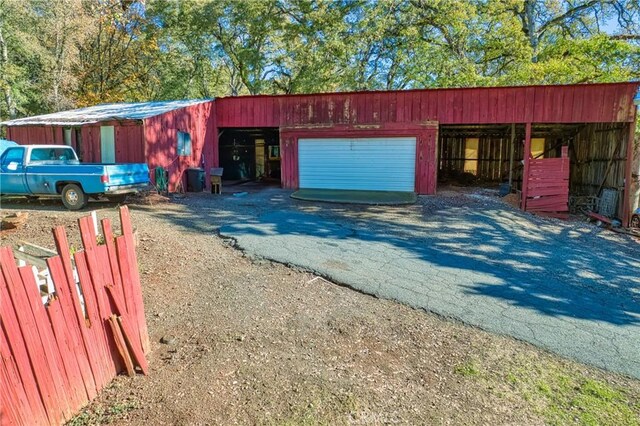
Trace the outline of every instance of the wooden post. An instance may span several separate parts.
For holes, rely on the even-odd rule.
[[[514,157],[515,145],[516,131],[516,127],[515,123],[512,123],[511,128],[511,139],[510,148],[509,171],[509,186],[511,189],[512,185],[513,177]]]
[[[528,181],[530,164],[531,150],[531,129],[532,125],[529,121],[525,126],[525,137],[523,158],[524,162],[524,167],[522,179],[521,204],[521,209],[526,211],[526,203],[528,192]]]
[[[623,213],[622,222],[624,227],[629,227],[631,219],[631,200],[633,187],[632,182],[632,169],[633,165],[635,126],[637,115],[637,109],[636,109],[633,121],[629,123],[629,131],[628,136],[626,158],[625,173],[623,197]]]

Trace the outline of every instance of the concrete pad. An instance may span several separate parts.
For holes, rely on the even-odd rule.
[[[291,194],[291,198],[308,201],[315,201],[335,203],[361,204],[378,205],[398,205],[411,204],[415,203],[417,198],[415,193],[410,192],[388,191],[331,190],[325,189],[301,189]]]

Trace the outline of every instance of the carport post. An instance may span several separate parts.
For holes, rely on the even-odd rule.
[[[526,210],[526,201],[528,193],[528,181],[530,164],[531,148],[531,128],[532,126],[530,122],[527,122],[525,126],[525,133],[524,152],[523,156],[524,164],[524,169],[522,179],[521,206],[521,210]]]
[[[515,136],[516,138],[515,129],[515,123],[512,123],[511,128],[511,140],[510,149],[509,172],[509,178],[508,182],[509,184],[509,188],[512,188],[513,174],[514,153],[515,149]]]
[[[624,185],[623,196],[623,216],[622,218],[623,226],[628,227],[630,226],[631,214],[631,200],[633,188],[632,180],[633,176],[632,171],[633,165],[635,128],[635,124],[637,119],[637,107],[636,109],[633,121],[629,123],[629,131],[627,145]]]

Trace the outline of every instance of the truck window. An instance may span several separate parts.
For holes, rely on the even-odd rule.
[[[64,147],[59,148],[51,147],[44,148],[35,148],[31,150],[30,160],[31,162],[52,161],[75,161],[76,157],[72,149]]]
[[[10,148],[5,151],[2,157],[1,165],[6,166],[13,162],[18,163],[18,165],[23,165],[24,149],[25,148],[19,147],[17,148]]]

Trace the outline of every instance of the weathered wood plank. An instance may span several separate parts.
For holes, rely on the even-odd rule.
[[[74,411],[72,407],[76,404],[81,404],[78,395],[72,392],[66,370],[62,361],[62,357],[55,340],[51,325],[44,306],[42,302],[32,270],[30,266],[24,266],[18,270],[23,283],[28,307],[31,311],[34,319],[36,328],[44,353],[44,359],[41,360],[49,371],[56,390],[56,398],[60,404],[58,407],[65,420],[70,420],[73,412]]]
[[[141,369],[144,375],[148,374],[148,365],[140,342],[137,335],[134,331],[134,323],[130,320],[128,315],[124,306],[124,302],[120,300],[118,292],[110,286],[106,288],[113,301],[119,314],[118,320],[125,339],[129,347],[131,355],[136,363]]]
[[[128,350],[127,345],[121,330],[120,325],[115,315],[111,315],[108,320],[110,326],[112,330],[118,350],[123,361],[126,371],[129,376],[135,376],[135,368],[132,361],[131,356]]]
[[[65,419],[60,408],[65,406],[65,401],[60,400],[56,386],[62,386],[54,378],[46,362],[45,350],[38,334],[36,321],[31,310],[25,288],[15,263],[11,250],[7,247],[0,247],[0,264],[7,286],[9,297],[14,308],[20,332],[23,337],[29,361],[33,370],[38,389],[50,423],[62,423]],[[13,336],[9,336],[11,341]]]
[[[0,316],[3,320],[3,327],[0,327],[0,352],[2,359],[7,362],[11,361],[15,366],[15,370],[19,375],[20,381],[25,393],[29,407],[29,411],[35,424],[44,424],[48,423],[48,417],[36,379],[34,371],[31,367],[27,345],[19,328],[18,320],[12,303],[11,303],[5,279],[2,273],[0,273],[0,300],[4,300],[0,305]]]
[[[52,257],[47,260],[49,270],[56,289],[57,299],[60,304],[69,336],[72,340],[76,358],[82,375],[85,389],[90,400],[96,396],[98,390],[95,367],[100,361],[90,332],[87,327],[87,321],[82,312],[79,297],[73,277],[70,283],[66,276],[66,270],[63,274],[61,270],[66,268],[64,257]],[[68,261],[70,266],[70,257]]]
[[[143,350],[146,355],[150,350],[150,345],[147,328],[144,307],[141,284],[139,277],[139,273],[132,227],[129,209],[125,206],[120,207],[120,215],[122,234],[125,238],[126,244],[126,253],[128,253],[128,258],[130,270],[130,278],[132,286],[134,300],[136,304],[136,316],[135,320],[137,325]],[[297,185],[297,167],[295,173]],[[297,154],[297,147],[293,151]]]

